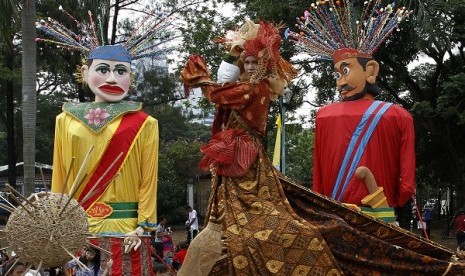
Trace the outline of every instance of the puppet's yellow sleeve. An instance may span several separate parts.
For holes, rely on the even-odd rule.
[[[138,222],[138,224],[147,227],[154,227],[157,222],[157,202],[158,170],[159,133],[157,120],[151,117],[149,117],[145,127],[140,135],[141,135],[140,139],[147,142],[144,144],[141,156],[141,175],[139,191]]]

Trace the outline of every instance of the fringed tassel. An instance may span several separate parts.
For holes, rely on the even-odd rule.
[[[180,276],[201,276],[208,275],[211,270],[217,261],[220,259],[222,250],[221,231],[221,226],[215,223],[209,222],[207,226],[200,232],[190,244],[188,250],[186,257],[177,275]]]

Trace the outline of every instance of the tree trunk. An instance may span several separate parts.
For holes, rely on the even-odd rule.
[[[22,19],[22,115],[23,137],[23,150],[24,172],[24,184],[23,194],[27,196],[34,192],[35,168],[35,139],[36,117],[36,101],[37,97],[36,92],[36,47],[35,43],[36,31],[35,23],[36,23],[36,0],[23,0]]]

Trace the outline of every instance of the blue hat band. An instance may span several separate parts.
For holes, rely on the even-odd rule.
[[[106,46],[102,46],[98,47],[91,51],[87,59],[90,60],[96,59],[100,59],[116,61],[127,62],[131,63],[132,59],[131,54],[124,48],[120,45],[104,45]]]

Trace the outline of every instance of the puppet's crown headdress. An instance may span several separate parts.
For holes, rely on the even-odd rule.
[[[140,25],[135,28],[133,33],[129,37],[125,37],[123,41],[114,45],[103,45],[104,37],[102,23],[98,16],[98,24],[95,23],[91,11],[88,12],[89,18],[89,22],[80,22],[60,6],[60,10],[64,12],[70,19],[76,23],[77,32],[73,31],[54,19],[50,18],[37,22],[36,27],[46,34],[50,35],[54,39],[37,38],[36,41],[42,41],[54,43],[66,49],[80,52],[89,59],[98,58],[109,59],[113,56],[117,56],[122,61],[129,61],[147,57],[157,58],[174,49],[163,45],[179,36],[173,24],[173,18],[162,14],[150,15],[141,20]]]
[[[301,30],[298,34],[287,29],[285,33],[286,38],[290,38],[295,41],[299,48],[312,56],[316,56],[325,60],[332,60],[336,63],[341,60],[351,57],[362,57],[371,58],[372,54],[384,40],[385,41],[392,32],[404,18],[412,12],[402,7],[395,10],[395,4],[393,3],[383,7],[380,0],[368,0],[363,3],[363,11],[360,16],[356,16],[354,4],[355,0],[319,0],[315,3],[312,3],[308,10],[305,11],[303,16],[297,19],[296,26]]]

